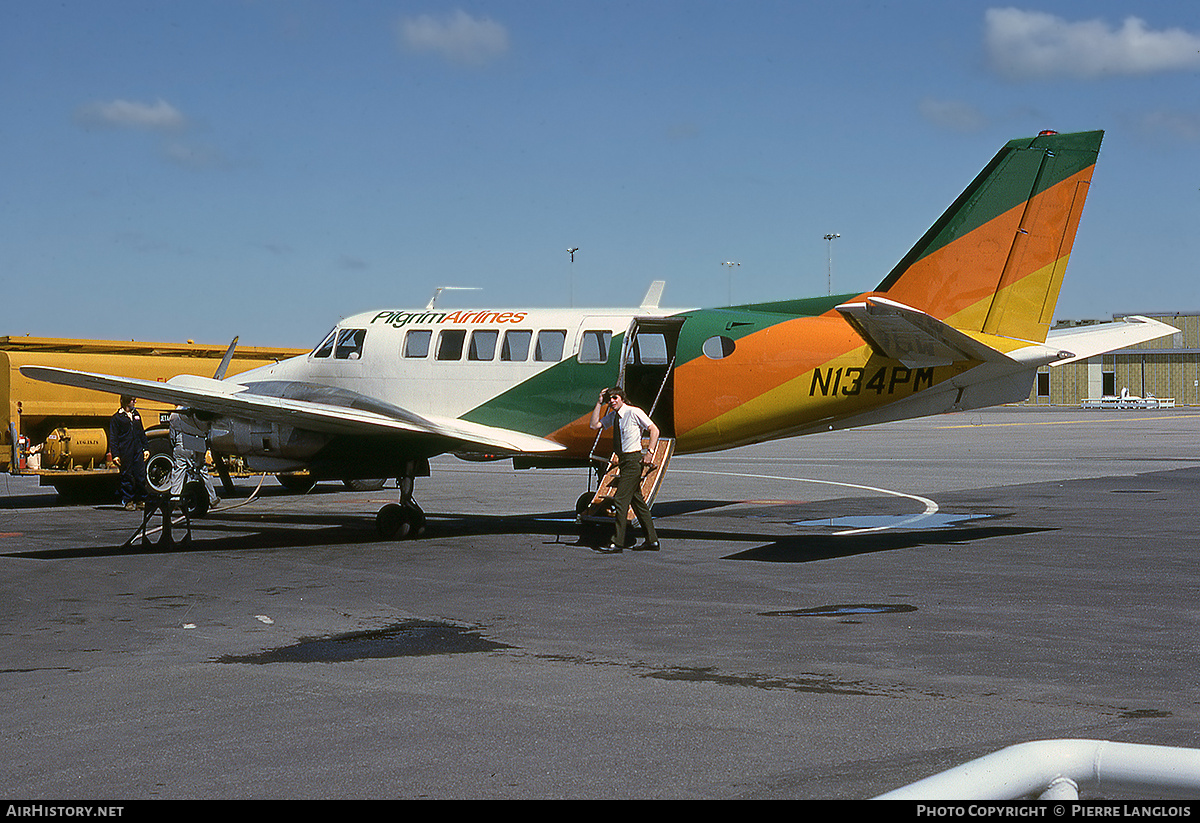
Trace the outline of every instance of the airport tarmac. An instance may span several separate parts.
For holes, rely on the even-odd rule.
[[[1200,576],[1193,555],[1200,541],[1200,408],[1128,412],[1001,408],[820,435],[673,461],[654,511],[664,551],[602,554],[578,543],[571,513],[588,475],[438,459],[415,493],[430,519],[424,539],[384,543],[375,537],[373,515],[396,491],[354,493],[326,483],[304,496],[286,494],[269,479],[255,498],[230,500],[195,526],[187,548],[121,547],[141,519],[112,505],[62,506],[26,478],[0,478],[0,695],[7,709],[0,740],[0,793],[23,799],[258,798],[867,798],[1012,744],[1048,738],[1085,738],[1200,748]]]

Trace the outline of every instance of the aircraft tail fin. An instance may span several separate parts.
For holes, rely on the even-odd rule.
[[[1103,135],[1102,131],[1065,134],[1049,132],[1009,142],[881,283],[874,294],[917,308],[955,328],[1038,342],[1046,339]]]

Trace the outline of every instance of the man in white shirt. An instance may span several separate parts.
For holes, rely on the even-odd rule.
[[[608,550],[619,552],[625,547],[628,512],[630,505],[646,533],[646,541],[641,546],[631,547],[637,550],[658,550],[659,546],[649,507],[641,493],[642,467],[652,465],[649,456],[654,454],[659,438],[659,429],[643,410],[627,403],[624,390],[618,387],[604,389],[600,394],[589,423],[593,430],[614,426],[614,451],[617,457],[619,472],[615,495],[616,517],[613,541]],[[648,455],[643,455],[642,440],[643,431],[649,433]]]

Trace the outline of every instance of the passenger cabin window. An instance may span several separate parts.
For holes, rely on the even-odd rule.
[[[466,329],[447,329],[440,332],[436,356],[436,360],[461,360],[466,336]]]
[[[713,336],[704,341],[702,348],[703,353],[709,358],[715,360],[719,360],[729,356],[734,352],[736,345],[734,340],[725,336]]]
[[[335,359],[348,360],[356,360],[361,358],[366,329],[342,329],[338,332],[334,355]]]
[[[566,330],[545,330],[538,333],[534,360],[544,362],[557,362],[561,360],[565,346]]]
[[[332,354],[335,342],[337,338],[336,329],[333,329],[326,337],[323,341],[314,351],[312,355],[315,358],[327,358]]]
[[[499,332],[495,330],[476,330],[472,332],[470,344],[468,351],[468,360],[479,361],[490,361],[494,359]]]
[[[532,332],[528,330],[509,330],[505,332],[500,358],[502,361],[523,362],[528,359],[532,336]]]
[[[612,332],[607,330],[590,330],[583,333],[578,359],[579,363],[604,363],[608,361]]]
[[[404,358],[424,358],[428,356],[433,331],[426,329],[410,330],[406,333],[403,352]]]

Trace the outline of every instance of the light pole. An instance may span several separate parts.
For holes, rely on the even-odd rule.
[[[824,238],[827,242],[827,294],[832,295],[832,241],[841,237],[838,233],[825,234]]]
[[[738,262],[734,261],[726,261],[721,265],[723,265],[729,268],[729,277],[728,279],[729,283],[728,288],[729,292],[728,301],[728,305],[732,305],[732,274],[733,268],[742,265]]]
[[[578,247],[568,247],[567,250],[570,256],[571,265],[569,269],[569,307],[573,308],[573,265],[575,253],[580,250]]]

